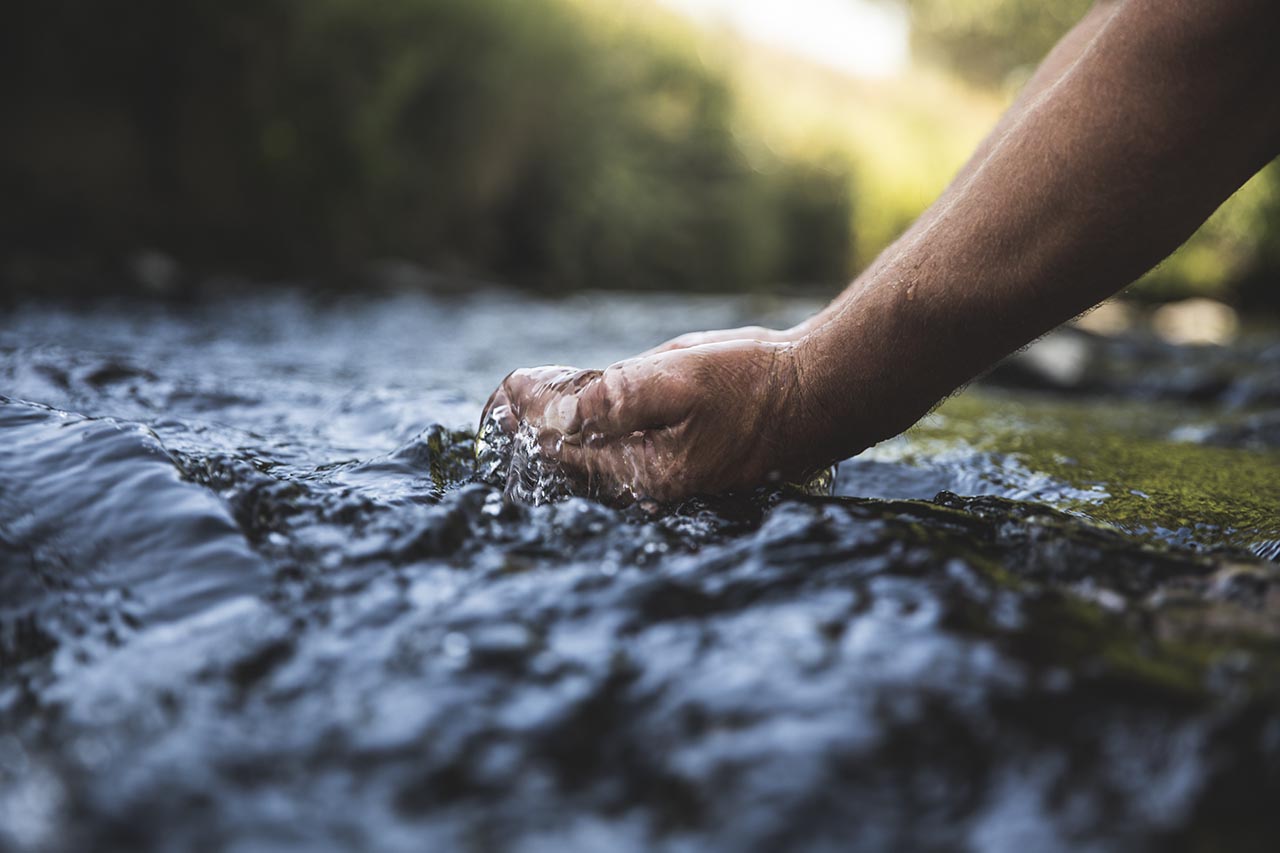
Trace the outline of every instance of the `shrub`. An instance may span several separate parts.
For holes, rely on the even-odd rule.
[[[0,44],[5,56],[0,92],[10,106],[0,186],[5,192],[0,218],[11,254],[113,256],[157,245],[191,265],[289,275],[351,272],[374,258],[399,257],[439,268],[555,288],[591,286],[742,288],[782,279],[839,280],[847,274],[850,209],[848,169],[743,154],[732,91],[724,72],[704,64],[677,27],[634,26],[561,0],[49,0],[16,8]],[[816,181],[819,167],[835,175]]]

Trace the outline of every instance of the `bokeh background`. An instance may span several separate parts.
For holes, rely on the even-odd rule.
[[[830,500],[766,489],[645,511],[576,498],[535,507],[517,500],[516,480],[557,496],[565,484],[554,468],[476,456],[475,428],[491,391],[512,368],[553,362],[598,368],[688,330],[795,322],[815,310],[928,206],[1084,3],[1071,0],[35,0],[5,4],[0,39],[0,851],[421,850],[1169,850],[1274,852],[1280,831],[1280,357],[1280,174],[1271,167],[1232,199],[1181,252],[1123,295],[1005,361],[905,433],[841,463]]]
[[[0,37],[0,89],[6,128],[0,136],[0,295],[133,291],[177,295],[217,286],[227,275],[351,288],[492,280],[550,292],[595,288],[766,292],[806,287],[834,290],[884,248],[939,192],[1048,48],[1088,8],[1085,0],[187,0],[48,0],[8,8]],[[1144,303],[1207,297],[1235,311],[1258,312],[1280,305],[1280,172],[1273,164],[1230,200],[1181,251],[1125,294]]]

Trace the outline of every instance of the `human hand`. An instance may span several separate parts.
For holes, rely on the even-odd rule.
[[[728,329],[703,331],[683,334],[669,340],[643,353],[644,356],[710,344],[738,341],[750,341],[780,343],[792,342],[800,336],[801,327],[784,330],[778,330],[756,325]]]
[[[667,502],[693,495],[753,487],[766,482],[801,482],[827,460],[810,459],[811,444],[804,439],[807,418],[803,408],[804,395],[792,345],[742,340],[694,346],[621,361],[602,371],[555,367],[518,370],[507,377],[491,397],[482,417],[481,430],[496,429],[516,442],[516,451],[533,457],[540,476],[563,476],[573,484],[573,490],[622,504],[646,498]],[[525,459],[513,476],[525,474],[529,463]]]

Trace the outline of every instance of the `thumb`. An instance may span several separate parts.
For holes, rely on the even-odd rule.
[[[483,411],[481,419],[482,427],[493,420],[504,433],[512,434],[521,423],[527,423],[540,431],[547,429],[562,433],[577,432],[580,421],[577,415],[576,397],[581,388],[601,372],[593,370],[584,370],[563,366],[545,366],[516,370],[507,376],[490,398]]]
[[[690,362],[683,351],[629,359],[612,365],[583,385],[578,396],[577,412],[585,442],[616,440],[634,433],[674,426],[684,420],[692,409],[695,395],[690,374]]]

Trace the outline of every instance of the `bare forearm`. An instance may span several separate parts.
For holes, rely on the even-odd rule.
[[[1065,72],[1073,66],[1116,9],[1116,0],[1099,0],[1090,10],[1057,44],[1039,65],[1008,109],[959,170],[941,196],[870,266],[822,311],[800,324],[793,330],[796,337],[821,325],[837,313],[842,304],[874,277],[880,267],[896,256],[899,251],[933,222],[937,214],[965,184],[1007,132],[1037,98],[1059,80]]]
[[[1206,4],[1187,0],[1126,0],[1107,16],[1079,59],[1067,65],[1052,84],[1026,102],[971,169],[828,316],[797,345],[807,409],[819,425],[813,442],[822,447],[820,462],[846,455],[909,426],[938,400],[1005,355],[1123,287],[1175,248],[1234,190],[1276,153],[1280,116],[1272,95],[1280,79],[1272,45],[1280,42],[1279,10],[1264,0]],[[876,425],[850,431],[848,423]]]

